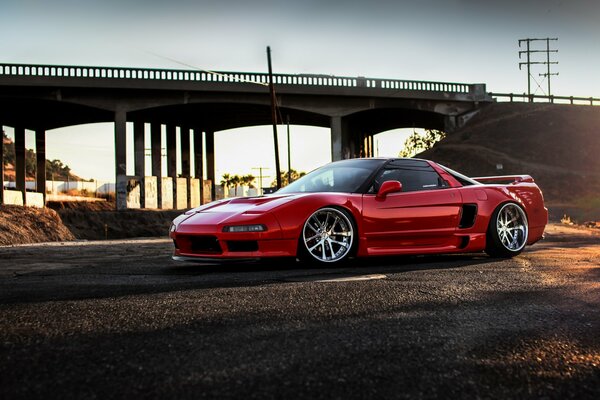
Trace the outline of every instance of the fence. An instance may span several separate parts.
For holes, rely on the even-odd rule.
[[[543,102],[557,104],[570,104],[591,105],[593,106],[600,105],[600,98],[588,97],[560,96],[532,95],[508,93],[489,93],[490,96],[496,99],[507,98],[509,102]]]
[[[78,79],[113,79],[179,81],[202,82],[220,82],[267,85],[270,77],[265,73],[237,72],[223,72],[219,71],[134,68],[78,66],[7,64],[0,64],[0,76],[19,77],[69,78]],[[341,77],[330,75],[296,74],[273,74],[274,84],[281,85],[323,86],[336,87],[374,88],[396,90],[406,90],[444,92],[471,94],[478,92],[485,85],[479,84],[383,79],[360,77]]]
[[[97,181],[88,182],[80,181],[46,181],[46,193],[57,194],[66,193],[70,191],[86,192],[91,194],[100,195],[107,195],[115,193],[115,185],[113,182]],[[37,191],[37,186],[35,181],[26,181],[26,189],[32,191]],[[5,182],[5,188],[10,189],[15,189],[16,187],[15,182]]]

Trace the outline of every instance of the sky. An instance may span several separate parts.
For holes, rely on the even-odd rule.
[[[554,95],[600,97],[600,80],[596,71],[600,61],[600,2],[588,0],[511,0],[497,1],[475,0],[414,0],[410,1],[308,0],[218,0],[213,1],[173,0],[169,1],[147,0],[0,0],[0,62],[20,63],[168,68],[182,68],[184,63],[201,69],[266,72],[266,45],[271,46],[275,73],[311,73],[398,79],[485,83],[488,91],[522,93],[526,91],[527,74],[518,68],[518,39],[554,37],[560,39],[553,45],[560,51],[552,56],[560,64],[553,66],[552,89]],[[60,158],[82,177],[113,180],[114,168],[113,128],[111,124],[97,124],[53,130],[47,134],[47,158]],[[216,133],[217,176],[223,173],[256,174],[251,168],[260,166],[274,169],[271,126]],[[292,168],[308,171],[330,160],[329,131],[322,128],[291,126]],[[382,157],[398,155],[408,131],[397,131],[376,135],[376,144]],[[287,167],[285,128],[280,127],[283,170]],[[545,90],[545,84],[537,74],[545,70],[533,71]],[[28,135],[27,144],[33,143],[32,135]]]

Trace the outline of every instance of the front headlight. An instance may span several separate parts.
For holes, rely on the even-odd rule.
[[[171,223],[169,231],[171,233],[175,232],[177,227],[174,223]]]
[[[226,226],[223,228],[223,232],[262,232],[267,230],[266,226],[262,224],[255,224],[251,225],[242,225],[230,226]]]

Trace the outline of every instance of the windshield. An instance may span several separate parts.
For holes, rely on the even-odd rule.
[[[365,184],[367,180],[386,160],[369,159],[352,159],[332,163],[315,170],[289,185],[279,190],[277,193],[322,192],[340,192],[353,193],[358,191]]]

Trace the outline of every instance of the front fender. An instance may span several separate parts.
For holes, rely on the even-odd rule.
[[[271,211],[281,226],[282,239],[299,239],[305,221],[317,210],[326,207],[338,207],[347,210],[353,217],[359,233],[362,232],[362,195],[358,194],[317,193],[301,197],[282,205]]]

